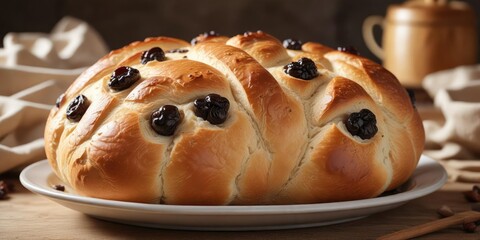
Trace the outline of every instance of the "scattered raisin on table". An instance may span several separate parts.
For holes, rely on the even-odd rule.
[[[351,113],[348,117],[344,122],[348,131],[354,136],[358,136],[362,139],[370,139],[375,136],[378,131],[376,124],[376,118],[373,112],[367,109],[363,109],[359,112]]]
[[[464,195],[466,199],[470,202],[480,202],[480,186],[476,185],[474,185],[471,191],[464,192]]]
[[[8,198],[8,192],[6,190],[0,189],[0,200],[3,200]]]
[[[437,213],[442,217],[449,217],[455,215],[455,213],[450,207],[446,205],[442,205],[438,210],[437,208]]]
[[[0,200],[3,200],[8,199],[8,195],[14,191],[14,188],[13,183],[8,182],[3,180],[0,180]]]
[[[176,129],[180,123],[181,118],[180,113],[177,107],[172,105],[164,105],[157,110],[152,113],[150,120],[150,124],[154,131],[161,135],[165,136],[169,136],[173,135]]]
[[[194,102],[196,116],[200,117],[212,124],[217,125],[223,123],[227,118],[229,107],[229,101],[228,99],[217,94],[212,93],[203,98],[196,99]]]
[[[475,233],[477,229],[477,224],[474,222],[466,222],[468,223],[463,223],[462,227],[465,232],[470,233]]]
[[[117,68],[112,74],[110,79],[108,83],[108,85],[112,90],[119,91],[123,90],[128,88],[141,78],[139,70],[136,69],[131,67],[126,66],[122,66],[122,67]]]

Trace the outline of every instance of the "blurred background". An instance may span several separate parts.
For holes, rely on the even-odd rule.
[[[193,0],[162,1],[150,0],[138,0],[134,1],[118,0],[85,0],[81,1],[71,0],[17,0],[13,1],[2,1],[2,14],[0,14],[0,33],[2,37],[9,32],[49,32],[56,23],[64,16],[72,16],[86,21],[96,29],[105,40],[111,49],[115,49],[134,41],[139,40],[152,36],[170,36],[184,39],[188,41],[200,33],[211,30],[230,36],[249,31],[262,30],[275,36],[281,40],[292,37],[307,41],[316,41],[331,47],[350,45],[354,46],[359,50],[360,54],[376,61],[381,62],[367,49],[362,36],[362,23],[367,16],[374,15],[385,16],[387,7],[391,4],[405,2],[401,0],[364,0],[360,1],[346,0],[276,0],[238,0],[234,1],[214,0],[197,1]],[[475,10],[478,16],[480,12],[480,0],[466,0]],[[375,33],[380,40],[381,29],[376,29]]]

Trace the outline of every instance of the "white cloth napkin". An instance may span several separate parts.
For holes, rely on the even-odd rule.
[[[45,159],[43,136],[44,125],[50,110],[55,103],[56,99],[86,67],[92,64],[107,53],[108,49],[100,35],[86,23],[71,17],[65,17],[56,25],[50,34],[42,33],[9,33],[4,38],[4,48],[0,50],[0,173],[41,159]]]
[[[425,154],[441,161],[447,170],[451,179],[455,181],[472,182],[480,182],[480,65],[474,66],[464,66],[431,74],[426,77],[423,82],[423,87],[434,100],[434,107],[426,108],[419,108],[421,113],[426,133],[426,147]]]

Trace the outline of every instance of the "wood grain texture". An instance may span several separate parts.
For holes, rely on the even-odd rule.
[[[410,239],[415,237],[422,236],[427,234],[436,232],[451,226],[455,226],[466,223],[472,223],[480,220],[480,212],[472,211],[465,211],[446,218],[438,219],[433,221],[418,225],[389,234],[380,237],[376,240],[393,240]]]
[[[401,207],[356,221],[329,226],[291,230],[240,232],[216,232],[182,231],[155,229],[118,224],[95,219],[57,204],[41,196],[32,193],[22,187],[18,181],[18,176],[12,176],[0,175],[0,179],[7,179],[15,182],[16,191],[10,195],[9,199],[0,201],[0,239],[281,239],[374,239],[390,233],[438,219],[436,211],[443,204],[450,206],[455,212],[470,210],[470,204],[464,198],[462,192],[471,189],[472,184],[448,183],[440,190],[427,196],[410,202]],[[464,233],[460,225],[455,226],[418,238],[427,240],[458,239],[472,240],[480,238],[480,233]]]

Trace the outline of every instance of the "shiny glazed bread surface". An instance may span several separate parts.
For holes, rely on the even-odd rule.
[[[222,36],[201,37],[194,46],[184,41],[166,37],[150,38],[113,51],[84,72],[70,87],[51,112],[45,130],[45,149],[50,163],[56,174],[79,194],[99,198],[149,203],[226,205],[231,204],[283,204],[328,202],[370,198],[397,187],[410,177],[416,166],[424,147],[424,131],[420,118],[407,93],[392,74],[377,64],[359,56],[334,50],[317,43],[307,42],[298,50],[286,49],[279,40],[262,32],[250,32],[230,38]],[[212,93],[227,98],[230,104],[226,121],[216,126],[196,115],[193,102]],[[177,106],[182,119],[172,136],[165,136],[155,133],[150,124],[151,113],[165,105]],[[375,115],[378,132],[371,138],[363,139],[350,133],[345,122],[350,115],[366,108]],[[139,70],[141,78],[124,91],[113,91],[107,86],[111,75],[119,66],[128,66]],[[284,66],[304,57],[314,60],[319,75],[310,80],[302,80],[285,73]],[[79,121],[71,121],[65,116],[68,106],[80,93],[89,100],[90,105]],[[166,53],[165,61],[140,62],[142,53],[154,47],[161,47]],[[168,51],[182,48],[186,51]]]

